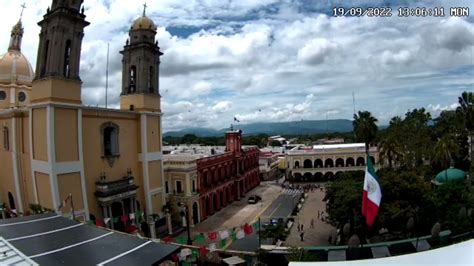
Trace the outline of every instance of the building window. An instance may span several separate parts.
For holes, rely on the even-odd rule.
[[[20,102],[24,102],[26,99],[26,94],[24,92],[20,91],[18,94],[18,101]]]
[[[4,149],[8,151],[9,149],[9,131],[7,127],[4,127],[3,130],[3,135]]]
[[[149,93],[153,93],[154,91],[153,84],[154,74],[154,70],[153,66],[150,66],[149,71],[148,83],[148,87]]]
[[[44,47],[43,60],[43,64],[41,68],[41,76],[44,76],[46,73],[46,67],[48,63],[49,44],[51,42],[48,40],[47,40]]]
[[[136,91],[136,83],[137,73],[136,66],[132,65],[130,71],[129,89],[129,93],[135,93]]]
[[[66,43],[65,51],[64,56],[64,62],[63,75],[66,77],[70,77],[70,66],[71,48],[71,40],[67,40]]]
[[[0,91],[0,100],[5,100],[6,99],[6,95],[5,91]]]
[[[196,191],[196,187],[195,180],[192,180],[192,192],[195,192]]]
[[[169,193],[169,188],[168,181],[165,181],[165,193]]]
[[[182,185],[181,181],[176,181],[176,192],[179,194],[183,192],[182,189]]]
[[[107,123],[102,124],[101,129],[102,147],[103,157],[118,157],[119,155],[119,126],[116,124],[111,122],[107,122]]]

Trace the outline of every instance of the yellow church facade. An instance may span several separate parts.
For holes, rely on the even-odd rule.
[[[36,204],[64,215],[71,215],[70,200],[62,207],[62,202],[72,196],[75,216],[84,220],[113,218],[141,211],[149,216],[153,214],[163,215],[162,209],[165,201],[162,154],[162,118],[159,89],[159,58],[162,54],[155,39],[156,27],[144,14],[134,22],[129,31],[130,37],[123,49],[123,82],[120,109],[109,109],[83,106],[81,100],[81,81],[79,75],[80,53],[84,27],[88,25],[80,1],[54,1],[39,24],[41,29],[36,68],[34,75],[27,60],[21,53],[22,26],[20,22],[13,28],[10,45],[6,54],[0,57],[0,132],[1,136],[0,155],[0,199],[5,205],[4,211],[12,215],[29,212],[31,204]],[[130,216],[132,221],[139,222],[139,217]],[[107,226],[115,227],[112,220]]]

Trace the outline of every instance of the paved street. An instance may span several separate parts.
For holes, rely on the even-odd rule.
[[[243,225],[247,223],[251,224],[257,221],[260,216],[262,224],[268,222],[272,219],[283,218],[287,218],[291,213],[301,196],[301,192],[297,190],[283,189],[278,185],[273,182],[263,182],[260,186],[249,192],[246,197],[233,203],[212,216],[205,221],[195,226],[191,232],[192,237],[200,233],[216,232],[220,230],[229,229]],[[296,219],[289,236],[284,245],[289,246],[307,246],[328,245],[328,237],[333,227],[319,219],[317,215],[318,211],[325,211],[325,204],[322,200],[324,197],[325,192],[318,189],[313,192],[308,192],[308,197]],[[226,248],[232,250],[253,251],[257,250],[259,242],[258,237],[258,232],[254,233],[232,243]],[[247,199],[251,195],[260,195],[263,200],[254,205],[248,204]],[[304,242],[300,241],[300,237],[297,227],[298,223],[304,224]],[[310,223],[312,217],[314,221],[315,228],[310,228]],[[271,244],[263,239],[261,244]],[[186,231],[180,235],[186,236]],[[206,237],[206,244],[210,243]]]
[[[273,218],[286,218],[291,215],[291,213],[295,205],[298,201],[301,196],[299,191],[293,190],[286,190],[281,193],[261,215],[261,224],[269,221]],[[259,247],[258,232],[254,232],[253,234],[245,237],[245,238],[238,240],[230,245],[229,249],[233,250],[254,251],[258,249]],[[261,244],[271,244],[264,240],[263,239]]]
[[[325,202],[321,200],[325,197],[325,192],[318,189],[313,192],[309,192],[305,203],[302,209],[299,213],[295,221],[295,226],[293,226],[290,235],[286,241],[285,246],[314,246],[329,245],[328,241],[328,237],[331,231],[334,227],[318,218],[318,211],[325,211]],[[297,227],[298,223],[304,224],[304,241],[300,241],[300,236]],[[311,219],[314,219],[314,228],[310,228]]]
[[[238,201],[236,201],[229,205],[201,223],[192,228],[191,233],[192,237],[202,232],[204,233],[213,232],[226,229],[231,229],[248,223],[250,224],[258,219],[259,215],[266,210],[279,195],[282,191],[281,187],[272,182],[262,182],[261,185],[248,192],[245,197]],[[262,197],[262,200],[256,204],[248,204],[247,200],[250,195],[258,195]],[[181,236],[187,236],[186,232],[182,232]],[[209,243],[207,240],[205,244]]]

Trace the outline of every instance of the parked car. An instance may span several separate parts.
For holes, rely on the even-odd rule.
[[[255,204],[262,199],[261,198],[261,197],[257,195],[253,195],[248,198],[248,203],[251,204]]]

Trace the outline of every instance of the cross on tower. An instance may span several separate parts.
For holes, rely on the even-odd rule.
[[[143,12],[143,16],[147,15],[146,14],[146,10],[147,6],[146,1],[143,6],[144,7]]]
[[[20,16],[20,20],[22,17],[23,12],[26,7],[26,5],[24,2],[21,6],[22,8]]]

